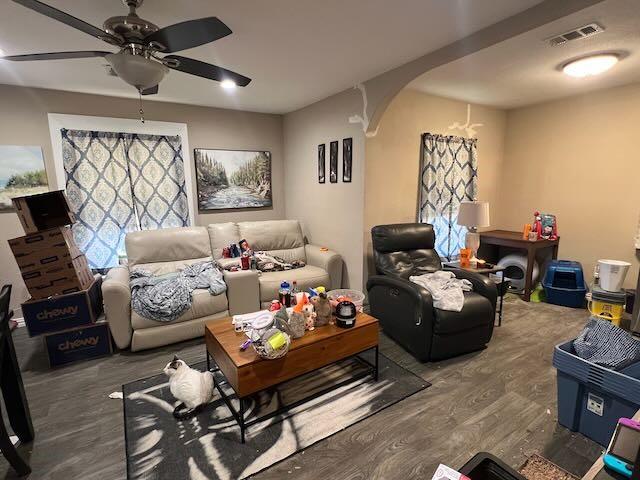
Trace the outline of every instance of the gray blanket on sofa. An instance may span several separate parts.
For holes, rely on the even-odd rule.
[[[135,269],[130,273],[131,301],[132,309],[141,316],[147,318],[161,322],[169,322],[178,318],[191,307],[193,289],[208,289],[212,295],[218,295],[226,291],[226,285],[221,271],[210,261],[192,264],[180,271],[168,274],[156,276],[143,269]]]

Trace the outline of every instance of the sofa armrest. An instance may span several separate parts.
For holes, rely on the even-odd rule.
[[[331,290],[342,288],[343,259],[340,254],[331,250],[322,250],[321,247],[309,244],[305,244],[305,252],[308,264],[321,268],[328,272],[331,284],[327,289]]]
[[[116,267],[109,270],[102,284],[102,291],[105,314],[111,331],[112,336],[118,348],[123,349],[128,348],[130,344],[132,335],[131,318],[131,294],[129,282],[129,271],[127,267]]]
[[[234,315],[253,312],[260,310],[260,304],[259,273],[255,270],[240,270],[235,272],[225,271],[223,273],[225,282],[227,285],[227,290],[228,308],[230,315]]]
[[[424,287],[404,279],[381,275],[376,275],[369,278],[367,282],[367,289],[371,314],[379,320],[382,327],[388,335],[396,340],[421,361],[427,361],[430,357],[434,317],[432,296]]]
[[[455,273],[456,278],[469,280],[472,283],[474,291],[481,295],[489,300],[495,313],[497,297],[497,288],[494,282],[485,275],[479,273],[457,268],[449,268],[446,270]]]

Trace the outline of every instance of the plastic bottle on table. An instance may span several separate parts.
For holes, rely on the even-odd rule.
[[[291,294],[290,285],[287,281],[283,281],[280,286],[279,293],[279,299],[280,303],[286,307],[291,307]]]
[[[297,281],[293,281],[290,293],[291,297],[291,306],[295,306],[297,303],[297,295],[299,292],[299,290],[297,286]]]

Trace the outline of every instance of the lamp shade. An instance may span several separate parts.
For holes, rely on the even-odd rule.
[[[469,227],[486,227],[490,225],[489,208],[489,203],[484,201],[462,201],[460,205],[457,221],[458,225]]]

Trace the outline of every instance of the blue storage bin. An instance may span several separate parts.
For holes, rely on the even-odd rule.
[[[542,284],[544,288],[547,302],[558,305],[577,308],[584,307],[587,289],[581,264],[575,261],[557,260],[553,260],[547,268]]]
[[[576,356],[572,341],[554,347],[553,364],[557,371],[558,411],[558,422],[570,430],[580,432],[603,446],[607,446],[614,431],[619,418],[623,417],[632,418],[640,408],[640,379],[629,375],[640,375],[640,369],[635,364],[619,372],[595,364]]]

